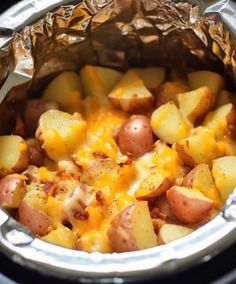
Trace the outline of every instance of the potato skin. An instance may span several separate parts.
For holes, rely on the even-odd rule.
[[[188,224],[195,223],[199,222],[205,219],[210,213],[210,212],[214,207],[215,206],[213,201],[209,199],[209,201],[202,200],[198,198],[186,196],[184,194],[180,193],[177,186],[173,186],[168,192],[167,190],[167,197],[171,210],[173,213],[177,218],[179,220],[184,223]]]
[[[142,115],[138,115],[132,117],[123,124],[120,129],[118,135],[118,142],[120,149],[121,153],[126,155],[132,158],[137,158],[152,150],[153,146],[153,135],[151,126],[150,121],[146,116]]]
[[[27,101],[25,110],[24,115],[24,117],[25,129],[28,136],[34,135],[35,130],[36,131],[39,118],[40,118],[41,114],[48,110],[53,109],[59,109],[59,104],[56,102],[48,100],[42,99],[32,99]]]
[[[0,181],[0,204],[9,208],[17,208],[23,198],[26,191],[26,184],[25,180],[15,175],[10,175],[3,177]],[[14,200],[14,194],[16,190],[19,190],[19,200]]]
[[[50,226],[51,222],[51,220],[49,216],[45,213],[34,208],[29,204],[23,200],[20,204],[18,214],[20,224],[21,223],[27,227],[31,230],[32,234],[42,236],[46,234],[49,226]]]
[[[134,251],[138,250],[137,244],[135,239],[132,233],[132,224],[131,220],[132,216],[132,213],[136,206],[132,205],[128,207],[127,207],[116,216],[111,223],[110,229],[108,230],[107,234],[113,251],[118,252],[123,252]]]

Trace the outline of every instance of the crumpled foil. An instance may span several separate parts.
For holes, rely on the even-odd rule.
[[[188,1],[190,2],[163,0],[82,0],[79,4],[63,6],[56,11],[47,13],[44,18],[30,26],[26,26],[21,32],[15,34],[10,44],[1,50],[0,63],[0,84],[2,84],[10,72],[17,71],[33,76],[30,83],[20,88],[35,96],[39,96],[45,86],[52,77],[64,70],[78,70],[86,64],[105,66],[123,70],[133,66],[162,65],[170,70],[174,68],[179,70],[206,69],[214,70],[226,75],[232,82],[236,82],[236,43],[230,32],[225,27],[222,21],[216,20],[212,15],[208,18],[200,15],[199,10],[201,1]],[[25,100],[27,93],[15,88],[8,93],[0,107],[0,112],[4,118],[0,124],[0,133],[6,132],[6,126],[14,123],[14,109],[17,101]]]

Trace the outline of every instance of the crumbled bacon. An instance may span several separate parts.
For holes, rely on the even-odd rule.
[[[51,195],[54,191],[55,187],[54,185],[56,185],[52,182],[47,182],[45,183],[43,188],[46,194],[49,194],[51,191]],[[53,188],[54,186],[54,190]]]
[[[83,220],[87,220],[89,217],[89,213],[86,211],[84,211],[73,209],[73,215],[75,219]]]
[[[119,164],[121,167],[127,165],[131,165],[133,161],[132,159],[128,159],[124,162],[119,163]]]
[[[152,208],[150,215],[151,213],[151,217],[152,219],[159,218],[163,220],[166,220],[167,219],[167,215],[159,210],[159,208],[154,208],[153,210]]]
[[[103,204],[103,198],[102,193],[100,190],[96,192],[96,200],[102,204]]]
[[[104,153],[101,151],[97,151],[93,153],[93,156],[96,158],[98,158],[105,159],[109,157]]]

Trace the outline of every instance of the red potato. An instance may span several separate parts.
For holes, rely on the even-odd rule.
[[[107,233],[109,238],[112,249],[116,252],[123,252],[139,250],[153,247],[157,245],[157,237],[154,231],[152,221],[149,210],[147,201],[137,201],[130,206],[121,211],[119,214],[115,216]]]
[[[225,105],[221,106],[213,111],[208,113],[205,117],[203,122],[203,126],[205,126],[213,130],[217,138],[220,139],[224,138],[226,136],[230,137],[234,137],[236,133],[236,113],[235,108],[232,103],[230,103]]]
[[[202,70],[200,71],[195,71],[187,74],[188,81],[191,88],[194,89],[196,89],[205,86],[209,87],[212,91],[214,93],[217,95],[224,87],[225,85],[225,81],[223,77],[217,73],[210,71],[206,70]]]
[[[44,212],[35,208],[31,205],[24,201],[22,201],[19,207],[18,215],[19,219],[19,222],[26,226],[27,227],[31,230],[32,234],[42,236],[46,234],[50,225],[51,225],[51,220],[49,216]]]
[[[15,135],[6,135],[4,136],[0,136],[0,177],[6,176],[8,174],[22,171],[28,166],[29,160],[29,149],[27,144],[25,140],[19,136]]]
[[[219,209],[222,205],[222,201],[221,199],[211,172],[209,166],[206,164],[200,164],[193,168],[186,176],[185,176],[183,181],[182,186],[189,188],[195,188],[202,192],[205,196],[213,200]]]
[[[0,204],[3,206],[7,208],[18,208],[20,203],[24,197],[24,196],[26,192],[26,184],[25,179],[23,176],[15,174],[11,174],[4,177],[0,180]]]
[[[44,164],[44,157],[40,150],[40,148],[38,144],[36,139],[35,139],[32,138],[27,140],[28,148],[29,146],[30,159],[29,163],[38,167],[45,165]]]
[[[185,187],[173,186],[167,193],[167,197],[171,210],[176,217],[181,221],[188,224],[195,223],[202,221],[209,216],[211,211],[215,206],[214,202],[210,199],[205,197],[199,190],[193,189],[189,189]]]
[[[235,106],[236,106],[236,94],[226,90],[223,90],[217,95],[214,106],[215,109],[226,104],[231,103]]]
[[[172,185],[174,181],[174,178],[172,174],[168,171],[161,169],[156,169],[151,172],[147,177],[142,180],[138,188],[135,193],[135,197],[139,200],[147,200],[151,198],[156,197],[166,192]]]
[[[162,194],[164,195],[158,196],[158,197],[156,201],[155,200],[155,205],[162,213],[166,215],[168,220],[173,222],[177,222],[177,220],[175,216],[172,212],[166,196],[166,194]]]
[[[118,136],[118,142],[120,149],[121,153],[133,158],[137,158],[152,150],[153,146],[153,135],[149,119],[145,116],[141,115],[136,115],[138,116],[133,116],[122,125],[119,131]]]
[[[183,226],[172,224],[164,224],[160,229],[158,236],[158,243],[161,244],[165,244],[171,242],[175,240],[183,237],[192,232],[193,232],[193,229]]]
[[[33,136],[37,128],[39,117],[40,119],[41,114],[51,109],[59,109],[59,104],[56,102],[48,100],[42,99],[31,99],[26,102],[26,105],[24,115],[24,119],[25,129],[28,136]]]
[[[144,83],[141,79],[137,73],[132,70],[130,70],[123,75],[121,79],[118,83],[111,91],[108,96],[115,108],[121,109],[126,112],[134,112],[146,110],[150,109],[154,102],[154,98],[151,92],[145,87]]]
[[[180,111],[172,101],[170,101],[163,105],[162,105],[155,110],[152,114],[151,119],[151,126],[153,131],[157,137],[158,137],[165,142],[171,144],[175,143],[184,138],[188,135],[191,128],[191,124],[184,118]]]
[[[208,87],[204,86],[195,90],[177,94],[177,97],[179,108],[181,112],[187,119],[193,123],[203,117],[209,110],[212,106],[213,103],[215,99],[215,94]]]
[[[156,98],[156,106],[158,107],[162,105],[168,103],[166,102],[173,101],[177,107],[178,105],[178,103],[176,95],[180,93],[183,93],[188,91],[189,90],[187,86],[185,84],[178,82],[166,82],[160,86],[161,87],[156,90],[155,90],[154,94]]]

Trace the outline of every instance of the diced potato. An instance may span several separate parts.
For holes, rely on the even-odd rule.
[[[236,165],[236,156],[226,156],[214,160],[212,163],[212,172],[215,182],[216,186],[220,193],[222,200],[225,202],[230,193],[233,191],[236,186],[236,177],[235,173]]]
[[[26,178],[24,176],[16,174],[12,174],[4,177],[0,180],[0,203],[3,207],[8,208],[18,208],[20,203],[24,197],[26,190],[26,181],[25,183]]]
[[[28,136],[34,136],[35,132],[37,128],[39,117],[40,119],[41,114],[51,109],[59,109],[59,104],[56,102],[43,99],[31,99],[26,102],[26,105],[24,113],[24,120],[26,132]]]
[[[179,107],[183,115],[193,123],[207,113],[212,106],[212,102],[213,102],[215,98],[215,94],[207,87],[202,87],[195,90],[183,93],[181,93],[177,94],[177,98]]]
[[[213,131],[203,127],[199,127],[196,129],[198,132],[178,142],[174,146],[174,148],[177,152],[182,161],[189,167],[193,167],[196,165],[203,163],[210,165],[212,160],[220,156],[220,154],[216,140]]]
[[[164,224],[160,229],[158,236],[158,243],[161,244],[165,244],[171,242],[175,240],[183,237],[193,232],[193,229],[183,226],[172,224]]]
[[[159,195],[155,202],[155,205],[161,212],[162,213],[166,215],[168,221],[172,222],[170,223],[174,223],[178,222],[178,221],[175,216],[172,212],[166,196],[166,194],[164,194],[160,196]]]
[[[19,136],[15,135],[6,135],[4,136],[0,136],[0,176],[2,177],[8,174],[22,171],[28,166],[29,160],[29,149],[27,144],[24,139]]]
[[[233,137],[235,135],[236,129],[236,115],[234,106],[230,103],[225,105],[221,106],[214,111],[207,114],[203,122],[203,126],[213,129],[217,138],[221,139],[225,136]]]
[[[225,86],[225,82],[224,78],[220,75],[214,72],[206,70],[201,70],[203,71],[195,71],[188,74],[187,75],[187,79],[188,77],[189,84],[192,89],[196,89],[205,86],[209,87],[212,91],[214,93],[217,95]]]
[[[178,103],[176,95],[180,93],[183,93],[188,91],[189,89],[185,84],[178,82],[166,82],[159,87],[154,93],[154,94],[156,98],[156,106],[158,107],[170,101],[173,101],[177,107],[178,105]]]
[[[73,116],[67,113],[61,111],[55,110],[51,110],[42,114],[39,120],[39,124],[38,128],[36,132],[36,137],[40,144],[42,149],[47,153],[48,157],[55,161],[66,158],[73,153],[84,140],[86,136],[86,122],[77,116],[75,115]]]
[[[208,165],[206,164],[199,164],[186,175],[184,179],[182,184],[184,187],[191,188],[195,188],[202,192],[205,196],[213,200],[219,209],[220,209],[222,205],[222,201],[218,191],[216,187],[215,183]]]
[[[122,252],[139,250],[153,247],[157,245],[157,237],[154,232],[153,226],[147,202],[145,201],[137,201],[130,206],[121,211],[113,220],[110,227],[108,231],[108,235],[112,249],[116,252]]]
[[[72,249],[75,249],[76,247],[76,238],[72,231],[68,228],[62,225],[59,226],[59,227],[54,230],[50,231],[48,234],[41,238],[43,240],[60,246]]]
[[[118,83],[122,76],[122,73],[114,69],[97,66],[86,65],[80,70],[80,74],[82,86],[85,96],[106,97],[115,85]]]
[[[147,200],[153,197],[156,197],[166,192],[172,185],[174,181],[174,178],[171,173],[165,170],[161,169],[156,169],[151,171],[149,175],[144,179],[141,182],[138,188],[135,193],[136,198],[140,200]]]
[[[173,102],[169,102],[165,104],[156,109],[153,113],[151,117],[151,124],[154,134],[164,141],[170,144],[176,143],[180,140],[186,138],[189,133],[191,127],[189,123],[185,120],[180,112],[176,106]]]
[[[202,221],[207,218],[211,211],[215,207],[214,202],[210,199],[205,197],[199,190],[193,189],[189,189],[185,187],[174,186],[169,190],[167,192],[167,198],[172,212],[181,222],[186,223],[196,223]]]
[[[45,99],[53,101],[59,103],[60,106],[63,111],[67,112],[72,113],[80,111],[81,97],[81,92],[80,79],[79,75],[75,72],[69,71],[62,73],[56,77],[52,80],[44,91],[43,94],[42,98]]]
[[[30,204],[29,204],[23,200],[20,205],[18,213],[19,217],[19,221],[24,225],[30,229],[33,234],[37,235],[42,236],[46,234],[51,223],[51,220],[46,213],[35,208]]]
[[[145,86],[150,90],[154,90],[159,87],[164,80],[165,78],[165,69],[162,67],[148,67],[146,68],[136,68],[130,69],[137,73],[143,81]]]
[[[132,112],[145,110],[149,109],[152,105],[154,101],[154,97],[146,87],[136,72],[130,70],[124,74],[120,81],[115,86],[109,94],[109,98],[114,106],[121,109],[126,112]]]

